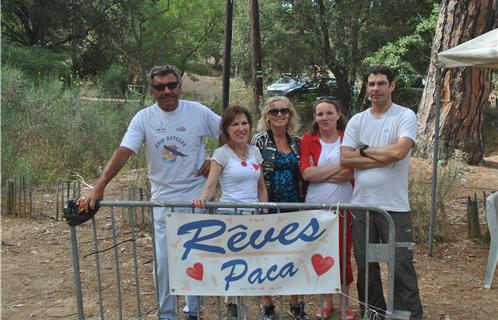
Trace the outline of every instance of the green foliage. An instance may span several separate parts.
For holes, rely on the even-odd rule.
[[[190,74],[194,74],[204,76],[211,76],[215,75],[214,70],[211,66],[204,63],[193,62],[188,65],[188,66],[186,71]]]
[[[127,64],[135,67],[140,66],[140,71],[134,70],[135,74],[148,70],[151,66],[161,64],[171,64],[184,71],[189,69],[189,63],[198,59],[202,48],[208,40],[223,43],[223,19],[219,19],[223,14],[223,4],[219,1],[203,1],[199,0],[181,1],[159,1],[151,0],[139,3],[131,2],[122,4],[124,13],[127,20],[125,25],[126,35],[121,46],[127,57]]]
[[[2,108],[1,112],[2,120],[1,126],[2,134],[2,174],[5,178],[16,174],[26,176],[33,183],[52,182],[58,176],[66,176],[69,172],[76,171],[83,175],[95,176],[100,167],[109,159],[136,108],[130,104],[120,104],[82,100],[75,89],[64,88],[58,79],[47,77],[37,85],[31,81],[19,70],[7,65],[2,65]]]
[[[300,74],[306,71],[310,64],[310,56],[315,56],[316,48],[311,49],[309,38],[314,36],[305,30],[308,19],[299,16],[299,8],[291,8],[282,4],[282,2],[268,0],[270,1],[260,1],[260,20],[261,42],[263,53],[263,68],[265,80],[269,83],[279,77],[283,73],[289,73]],[[249,16],[247,6],[244,2],[234,2],[234,11],[232,57],[232,70],[236,70],[236,74],[248,85],[251,81],[251,47],[249,25]],[[307,6],[300,2],[295,6]]]
[[[351,86],[363,71],[361,61],[386,44],[413,33],[422,18],[429,16],[435,0],[405,0],[400,2],[375,0],[371,1],[360,1],[354,0],[332,1],[321,0],[313,1],[286,1],[260,0],[260,11],[261,42],[263,54],[263,67],[265,83],[270,83],[282,73],[305,74],[311,77],[321,74],[326,75],[333,73],[337,79],[338,88],[337,95],[342,101],[347,114],[352,109]],[[247,7],[244,3],[235,3],[232,61],[237,75],[249,84],[251,79],[249,29]],[[428,60],[421,59],[430,55],[430,47],[426,46],[420,50],[428,49],[422,53],[417,52],[415,56],[422,60],[420,65],[428,66]]]
[[[425,74],[430,61],[431,44],[434,34],[439,12],[439,6],[435,3],[433,9],[429,16],[420,20],[416,26],[415,31],[409,35],[403,36],[393,41],[386,44],[374,53],[363,60],[362,64],[366,67],[370,65],[376,65],[381,64],[390,66],[397,72],[397,83],[399,87],[403,87],[412,85],[410,75],[417,74]]]
[[[411,47],[415,47],[422,42],[422,38],[417,35],[409,35],[400,39],[393,43],[389,43],[377,51],[374,55],[363,60],[363,64],[366,66],[380,64],[388,65],[398,72],[399,75],[406,75],[415,73],[415,69],[410,62],[403,59],[405,55],[409,52]]]
[[[102,76],[101,81],[102,87],[105,93],[114,97],[123,97],[127,89],[127,85],[128,81],[127,76],[127,71],[118,65],[113,64]]]
[[[115,2],[92,0],[57,0],[45,1],[17,0],[2,2],[2,38],[16,45],[30,47],[34,46],[49,49],[62,55],[72,71],[73,75],[77,74],[81,77],[89,75],[94,75],[107,69],[112,62],[121,60],[117,49],[122,35],[123,13],[120,9],[120,0]]]
[[[283,1],[261,0],[260,7],[261,35],[264,58],[265,79],[273,80],[281,73],[303,73],[314,74],[318,72],[336,72],[332,68],[345,73],[349,81],[354,81],[361,72],[361,61],[375,52],[383,46],[415,32],[430,44],[431,40],[430,36],[434,29],[433,17],[437,18],[437,9],[432,10],[431,21],[424,17],[430,16],[435,0],[418,1],[408,0],[396,3],[396,9],[393,11],[393,1],[359,1],[355,0],[333,1]],[[247,6],[240,3],[236,8],[236,14],[234,20],[234,37],[233,60],[239,71],[250,73],[250,69],[246,64],[250,63],[249,32]],[[420,59],[430,55],[430,47],[424,44],[423,48],[410,55]],[[330,56],[325,55],[325,49],[329,49]],[[428,66],[428,61],[423,61],[421,65]],[[330,44],[326,48],[325,37]],[[244,80],[250,77],[243,75]]]
[[[58,77],[62,79],[69,79],[70,75],[70,68],[65,64],[61,55],[48,49],[42,48],[36,46],[26,47],[17,46],[9,43],[3,43],[3,52],[2,63],[15,66],[33,79],[36,79],[42,76],[49,76]]]
[[[223,33],[223,2],[198,0],[164,1],[152,0],[136,1],[62,0],[44,1],[19,0],[2,3],[2,38],[21,47],[30,47],[43,48],[59,54],[61,58],[46,60],[64,61],[73,75],[79,79],[96,76],[115,71],[114,65],[120,65],[126,72],[126,78],[133,84],[143,83],[145,74],[154,64],[173,64],[183,71],[188,69],[191,62],[213,57],[218,67],[222,55]],[[49,76],[45,67],[36,76]],[[33,51],[28,57],[44,57]]]

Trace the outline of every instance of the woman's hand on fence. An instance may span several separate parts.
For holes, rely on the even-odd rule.
[[[205,205],[205,201],[207,200],[201,199],[194,199],[193,198],[192,203],[195,207],[204,209],[206,208]]]

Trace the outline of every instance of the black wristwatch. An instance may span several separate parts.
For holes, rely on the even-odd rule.
[[[365,150],[370,147],[368,146],[370,145],[362,144],[359,147],[359,152],[361,156],[366,156],[364,152],[364,150]]]

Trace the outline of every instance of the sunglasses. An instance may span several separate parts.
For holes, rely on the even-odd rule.
[[[177,82],[172,82],[170,83],[162,83],[154,85],[152,85],[152,88],[157,91],[163,91],[166,87],[170,90],[176,89],[179,83]]]
[[[289,114],[289,108],[283,108],[279,109],[271,109],[269,110],[269,114],[273,116],[278,116],[278,114],[285,115]]]

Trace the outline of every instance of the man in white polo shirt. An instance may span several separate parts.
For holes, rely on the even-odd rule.
[[[371,66],[363,77],[371,103],[370,108],[353,116],[347,126],[341,148],[341,164],[346,167],[354,167],[355,183],[352,199],[353,204],[379,207],[385,209],[393,218],[396,229],[396,241],[405,242],[412,242],[410,207],[408,197],[408,174],[411,151],[415,143],[417,129],[416,116],[413,111],[392,102],[392,93],[395,87],[394,73],[390,68],[383,66]],[[357,288],[360,301],[381,310],[385,310],[386,306],[378,263],[369,263],[369,271],[368,298],[365,302],[365,230],[366,226],[365,211],[353,210],[353,241],[355,257],[358,268]],[[416,274],[412,259],[412,252],[406,248],[397,248],[395,264],[394,309],[411,311],[411,319],[422,319],[422,306],[420,300]],[[381,215],[371,214],[369,225],[370,242],[388,242],[388,230],[387,221]],[[364,305],[360,304],[362,317],[365,311]]]

